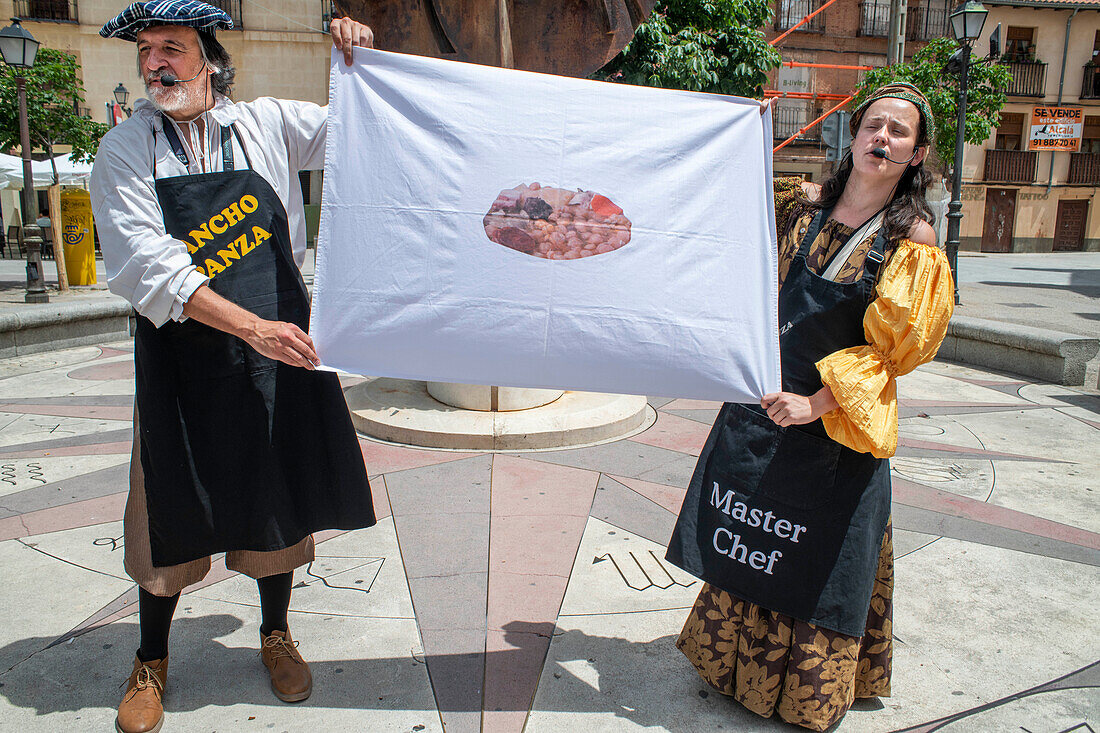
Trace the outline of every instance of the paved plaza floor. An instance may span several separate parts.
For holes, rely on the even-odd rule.
[[[663,551],[692,468],[718,404],[653,398],[656,422],[644,432],[614,442],[570,450],[497,454],[413,449],[362,439],[380,522],[368,530],[320,534],[316,562],[296,572],[290,627],[316,678],[312,698],[292,706],[274,699],[257,653],[259,616],[255,584],[216,563],[206,580],[185,592],[173,626],[165,731],[678,731],[777,731],[794,729],[756,716],[707,688],[672,644],[701,584],[663,561]],[[894,696],[858,704],[836,729],[843,731],[1087,731],[1100,729],[1100,439],[1100,396],[1095,390],[1060,387],[944,363],[934,363],[901,380],[901,442],[893,465],[896,562]],[[122,516],[131,443],[134,380],[131,341],[0,360],[0,682],[0,731],[112,731],[115,709],[138,642],[135,587],[123,571]]]

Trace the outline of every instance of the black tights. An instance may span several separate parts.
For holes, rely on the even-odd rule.
[[[171,622],[180,594],[168,597],[157,596],[139,587],[139,614],[141,643],[137,655],[144,662],[166,658],[168,652],[168,640]],[[291,592],[293,573],[289,572],[257,579],[262,617],[261,632],[267,635],[276,630],[287,631],[287,616]]]

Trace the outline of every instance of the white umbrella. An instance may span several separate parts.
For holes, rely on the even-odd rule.
[[[58,175],[61,183],[67,185],[73,185],[86,184],[90,177],[92,169],[92,164],[73,161],[69,155],[63,154],[54,158],[54,162],[56,166]],[[49,165],[48,161],[43,162],[47,167],[49,171]]]
[[[67,155],[60,155],[55,158],[59,183],[67,185],[79,185],[85,183],[90,178],[91,166],[84,163],[76,163]],[[23,189],[23,159],[13,156],[0,154],[0,188]],[[32,161],[32,173],[34,188],[46,188],[54,184],[54,173],[51,161]]]

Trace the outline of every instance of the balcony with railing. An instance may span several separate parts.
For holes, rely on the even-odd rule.
[[[890,10],[890,2],[881,0],[866,0],[860,3],[860,24],[859,35],[867,37],[887,37],[889,32]]]
[[[907,7],[906,22],[906,40],[920,42],[948,35],[947,11],[940,0],[924,0],[924,2]],[[863,0],[860,4],[860,26],[858,35],[865,37],[887,37],[889,33],[890,11],[890,0]]]
[[[13,0],[13,11],[15,16],[23,20],[69,22],[78,23],[78,15],[77,0]]]
[[[925,0],[916,6],[909,6],[907,14],[907,40],[922,42],[942,37],[950,37],[948,17],[950,11],[946,3],[941,0]]]
[[[1085,65],[1083,69],[1084,72],[1080,99],[1100,99],[1100,67],[1090,63]]]
[[[779,0],[775,21],[775,30],[786,30],[797,24],[807,16],[821,7],[821,0]],[[824,22],[824,12],[816,16],[806,23],[799,26],[798,31],[823,33],[825,29]]]
[[[1005,90],[1007,95],[1011,96],[1044,97],[1046,63],[1037,61],[1023,60],[1007,60],[1002,62],[1010,70],[1012,78]]]
[[[789,104],[781,103],[773,109],[773,136],[775,140],[783,141],[798,134],[799,130],[815,118],[814,110],[810,104],[796,106]],[[820,141],[820,126],[818,125],[808,130],[796,138],[796,142],[803,142],[816,143]]]
[[[1082,152],[1070,153],[1070,162],[1067,183],[1071,185],[1100,185],[1100,153]]]
[[[1031,151],[1019,151],[991,149],[986,151],[984,175],[984,181],[989,182],[1022,183],[1032,183],[1035,179],[1037,156],[1037,152]]]
[[[233,26],[235,30],[243,29],[242,3],[241,0],[205,0],[205,1],[227,13],[233,21]]]

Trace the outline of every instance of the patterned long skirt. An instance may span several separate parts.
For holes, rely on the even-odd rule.
[[[821,732],[842,718],[856,698],[889,697],[892,656],[892,614],[893,562],[892,529],[888,523],[884,537],[864,636],[852,637],[799,621],[743,600],[707,584],[702,588],[676,644],[708,684],[764,718],[777,714],[783,721]]]

